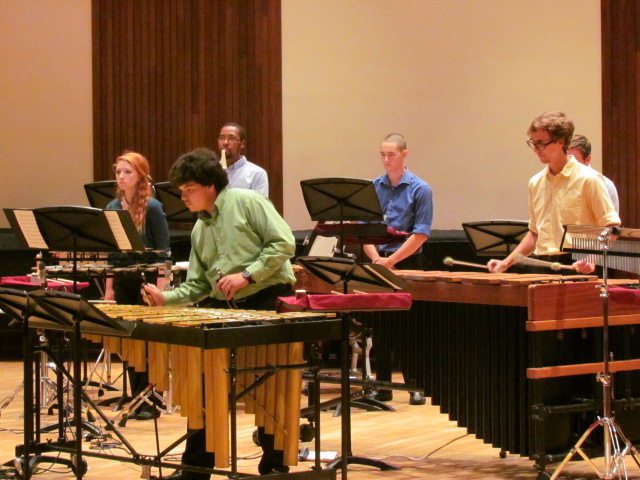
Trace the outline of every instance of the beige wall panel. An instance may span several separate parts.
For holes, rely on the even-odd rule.
[[[2,165],[2,178],[0,192],[0,208],[37,207],[55,205],[87,205],[83,184],[91,181],[92,169],[91,26],[91,3],[87,0],[0,0],[0,93],[2,100],[0,111],[0,161]],[[8,224],[3,212],[0,216],[0,226],[5,228]]]
[[[434,229],[458,229],[463,221],[527,218],[527,180],[541,168],[538,158],[526,147],[526,131],[532,119],[547,109],[563,109],[576,122],[576,130],[592,138],[597,169],[600,165],[601,133],[600,13],[598,0],[288,0],[283,0],[284,214],[294,229],[312,227],[298,186],[301,179],[325,177],[373,178],[384,172],[379,160],[379,144],[386,134],[398,131],[406,136],[409,150],[408,167],[433,186],[435,207]]]
[[[525,145],[527,127],[532,118],[548,108],[564,109],[575,121],[578,130],[592,139],[596,167],[600,167],[601,145],[600,16],[598,0],[322,0],[283,0],[284,181],[285,217],[294,229],[312,227],[302,200],[299,183],[301,179],[333,176],[373,178],[383,172],[377,155],[380,140],[394,130],[406,135],[409,147],[408,166],[433,186],[435,202],[434,228],[459,228],[462,221],[498,218],[526,219],[526,186],[528,178],[542,167]],[[4,105],[0,112],[0,160],[3,166],[3,187],[0,191],[0,207],[32,207],[60,204],[86,204],[82,185],[92,178],[90,1],[81,0],[0,0],[0,85]],[[2,215],[0,226],[7,226]]]

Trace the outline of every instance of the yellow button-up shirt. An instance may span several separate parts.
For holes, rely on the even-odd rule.
[[[569,156],[569,161],[557,175],[551,175],[548,166],[530,179],[528,188],[530,216],[529,229],[538,235],[534,254],[539,255],[560,254],[565,225],[574,224],[603,226],[620,224],[620,219],[607,192],[602,175],[596,171],[581,164],[573,156]],[[571,247],[571,237],[565,239],[565,247]]]

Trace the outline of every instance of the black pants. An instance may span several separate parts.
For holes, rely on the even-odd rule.
[[[145,305],[141,293],[142,284],[145,280],[150,283],[156,283],[157,279],[157,272],[146,273],[143,281],[141,273],[125,272],[127,273],[118,273],[114,275],[113,283],[114,295],[117,304],[126,305]],[[148,371],[136,372],[133,367],[128,367],[127,371],[132,397],[136,396],[140,393],[148,386],[149,382]],[[160,402],[153,396],[152,401],[156,404]]]
[[[375,332],[373,332],[373,340],[375,361],[376,379],[383,381],[391,381],[394,359],[394,351],[388,348],[376,348],[376,344],[380,347],[383,341],[377,342]],[[402,270],[423,270],[422,253],[418,253],[411,256],[399,262],[395,265],[395,269]],[[400,366],[404,381],[408,381],[409,377],[406,372],[406,366],[401,363]]]
[[[236,300],[238,308],[252,310],[275,310],[276,301],[278,297],[290,296],[294,293],[290,284],[284,284],[268,287],[244,299]],[[213,468],[215,461],[214,454],[205,450],[205,441],[206,435],[204,429],[188,431],[193,434],[187,439],[185,450],[182,456],[182,464],[208,468]],[[263,452],[263,462],[275,466],[283,466],[283,451],[274,449],[274,436],[265,434],[264,430],[261,426],[258,430],[258,436]],[[209,298],[199,303],[200,308],[228,308],[227,302]],[[208,480],[211,475],[188,472],[185,476],[185,480]]]

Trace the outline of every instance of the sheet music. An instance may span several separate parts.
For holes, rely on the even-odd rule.
[[[29,248],[40,249],[48,249],[49,247],[42,236],[36,221],[35,216],[32,210],[13,210],[17,222]]]
[[[117,244],[119,249],[123,251],[132,251],[132,246],[124,228],[120,220],[119,216],[118,211],[114,210],[104,210],[104,214],[114,235]]]
[[[317,236],[314,241],[309,251],[308,256],[326,256],[330,257],[333,256],[337,245],[338,239],[337,237],[329,237]]]

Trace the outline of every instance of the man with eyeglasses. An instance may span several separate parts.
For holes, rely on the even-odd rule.
[[[229,122],[222,127],[218,138],[218,148],[221,154],[225,152],[227,168],[226,169],[229,181],[228,188],[243,188],[255,190],[261,193],[267,197],[269,196],[269,188],[267,172],[262,168],[255,164],[247,160],[243,153],[245,147],[246,135],[245,129],[237,123]]]
[[[502,272],[515,263],[516,257],[520,254],[526,256],[533,254],[544,260],[563,263],[567,255],[561,253],[560,249],[565,225],[572,224],[608,226],[620,225],[620,219],[608,194],[601,174],[579,163],[574,157],[567,154],[574,130],[574,124],[562,111],[547,111],[533,120],[528,130],[529,138],[527,144],[546,166],[542,171],[532,177],[529,182],[529,231],[517,247],[503,260],[492,259],[488,263],[489,272]],[[594,265],[582,260],[573,263],[574,270],[581,273],[590,273],[594,271]]]

